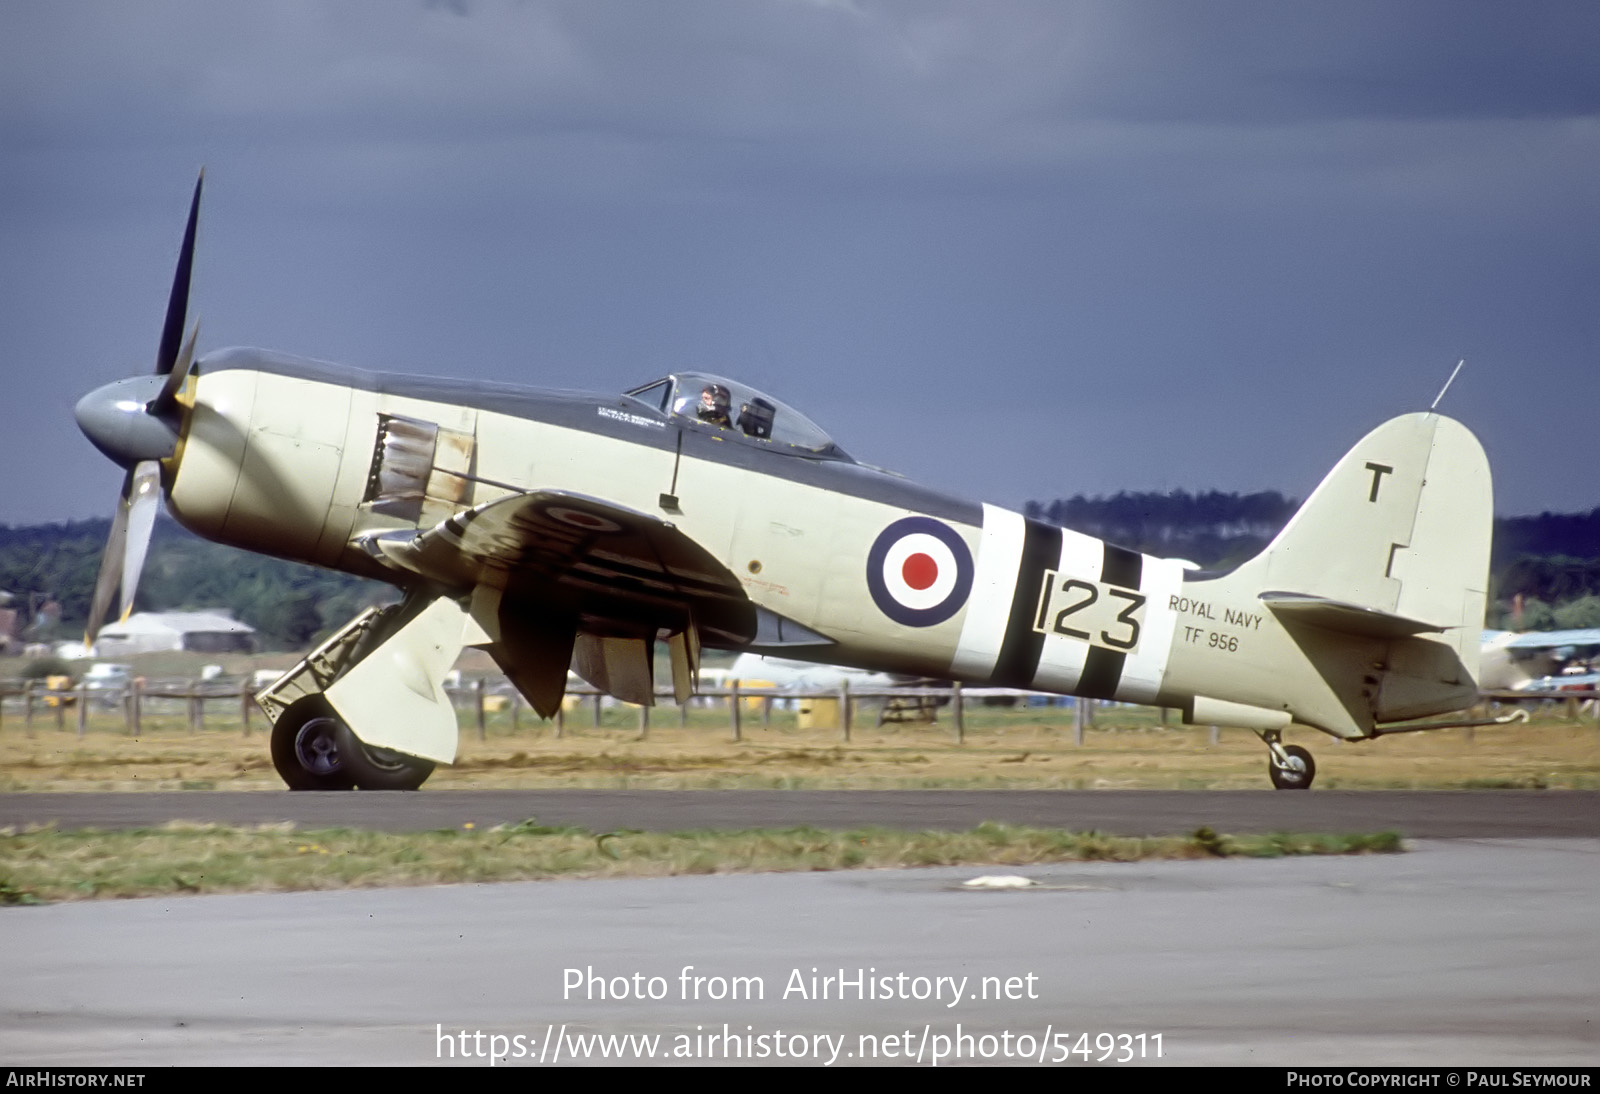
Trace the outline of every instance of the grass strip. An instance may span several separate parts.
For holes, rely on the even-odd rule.
[[[1225,836],[1203,827],[1187,835],[1143,838],[987,823],[964,832],[915,832],[878,828],[837,831],[806,827],[736,831],[606,832],[547,827],[530,820],[514,825],[401,834],[347,829],[298,830],[289,824],[250,828],[174,823],[158,828],[116,831],[36,829],[0,832],[0,905],[197,893],[276,892],[565,878],[650,877],[679,875],[964,865],[1013,866],[1068,862],[1397,852],[1402,848],[1398,833]]]

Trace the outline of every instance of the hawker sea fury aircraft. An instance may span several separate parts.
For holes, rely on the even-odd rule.
[[[1343,458],[1264,553],[1229,573],[1208,573],[927,489],[855,461],[823,430],[777,399],[722,378],[684,371],[619,395],[574,394],[471,381],[374,374],[256,349],[222,349],[197,358],[183,336],[199,189],[197,183],[154,375],[122,380],[85,396],[76,411],[83,432],[128,474],[96,591],[91,638],[119,586],[129,607],[159,496],[186,527],[221,543],[391,582],[405,593],[400,605],[363,613],[257,698],[271,719],[275,767],[292,789],[413,788],[457,753],[457,720],[441,684],[464,645],[484,646],[538,712],[555,713],[569,669],[620,700],[651,704],[654,643],[667,642],[676,699],[692,694],[702,646],[745,650],[908,675],[1176,707],[1187,722],[1252,728],[1265,740],[1276,786],[1308,787],[1315,771],[1309,753],[1280,739],[1291,722],[1349,740],[1451,723],[1414,723],[1474,703],[1493,510],[1484,451],[1464,426],[1428,411],[1382,423]]]

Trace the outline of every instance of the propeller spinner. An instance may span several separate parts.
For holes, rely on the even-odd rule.
[[[182,409],[176,398],[191,365],[198,328],[183,340],[203,175],[196,182],[179,259],[172,286],[154,374],[115,381],[84,396],[74,410],[79,427],[104,455],[128,469],[96,583],[84,641],[91,646],[103,624],[115,590],[121,585],[120,607],[122,619],[131,612],[138,580],[149,545],[160,498],[160,461],[175,454],[180,430]]]

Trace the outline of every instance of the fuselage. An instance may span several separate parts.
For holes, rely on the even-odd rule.
[[[672,402],[368,372],[256,350],[212,352],[200,361],[184,397],[192,409],[166,481],[171,512],[192,531],[219,542],[405,585],[407,580],[357,545],[364,535],[432,527],[455,512],[523,491],[556,488],[666,519],[726,565],[752,602],[831,641],[770,652],[869,669],[1193,709],[1194,696],[1210,696],[1250,712],[1236,722],[1258,728],[1295,718],[1341,736],[1364,736],[1373,720],[1357,671],[1332,673],[1256,599],[1260,590],[1035,521],[1014,512],[940,493],[854,461],[837,448],[801,449],[673,412]],[[1344,659],[1382,658],[1381,641]]]
[[[362,535],[433,526],[458,510],[530,489],[562,489],[666,518],[728,565],[755,603],[808,626],[825,619],[842,664],[859,655],[918,675],[949,666],[947,644],[920,627],[891,648],[862,640],[879,622],[862,610],[860,568],[867,546],[886,523],[910,513],[924,514],[965,530],[981,526],[984,507],[856,462],[840,452],[802,453],[663,412],[628,396],[545,390],[493,383],[374,373],[256,350],[231,349],[202,358],[190,397],[194,404],[168,486],[169,509],[192,531],[218,542],[384,580],[405,581],[355,545]],[[397,420],[436,430],[435,455],[421,468],[393,468],[420,497],[405,499],[383,489],[395,458],[385,426]]]

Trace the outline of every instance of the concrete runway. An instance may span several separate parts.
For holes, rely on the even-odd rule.
[[[657,1056],[683,1050],[695,1064],[726,1055],[725,1026],[761,1064],[889,1062],[960,1048],[995,1064],[1024,1049],[1051,1062],[1107,1033],[1112,1053],[1162,1048],[1161,1064],[1375,1065],[1594,1065],[1600,1058],[1599,839],[1422,841],[1411,854],[1377,857],[1072,865],[1023,870],[1042,884],[1027,891],[969,892],[956,888],[974,869],[530,883],[288,895],[170,898],[0,909],[0,1058],[8,1063],[142,1067],[166,1064],[430,1064],[493,1048],[570,1062],[590,1033],[655,1036]],[[570,969],[638,981],[663,999],[593,1000],[562,990]],[[784,995],[797,969],[807,988],[815,975],[868,979],[880,997]],[[741,976],[761,999],[684,999],[685,965],[707,994]],[[634,1063],[650,1046],[634,1040],[617,1050]],[[995,992],[1015,998],[976,999],[985,977]],[[941,998],[900,998],[939,987]]]

